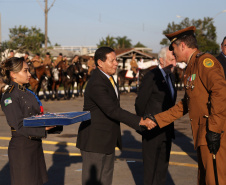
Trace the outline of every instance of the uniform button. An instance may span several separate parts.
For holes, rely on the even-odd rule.
[[[30,107],[27,108],[30,109]]]
[[[21,98],[23,99],[23,95]]]
[[[29,114],[32,115],[32,113]]]
[[[189,120],[192,121],[192,119]]]

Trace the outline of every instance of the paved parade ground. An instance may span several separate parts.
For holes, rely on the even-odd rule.
[[[43,139],[43,145],[48,172],[49,178],[49,182],[44,185],[81,185],[82,160],[79,149],[75,148],[78,128],[80,123],[79,123],[68,126],[65,126],[63,132],[59,135],[50,135],[45,139]],[[197,163],[196,152],[194,151],[191,128],[188,117],[188,114],[175,122],[175,132],[176,138],[173,142],[170,160],[170,163],[167,180],[167,185],[195,185],[197,181],[196,179],[197,175]],[[123,151],[116,150],[115,168],[114,170],[113,185],[143,185],[143,170],[141,144],[141,136],[132,129],[121,123],[121,127],[123,146]],[[11,134],[9,126],[7,125],[5,117],[2,111],[0,109],[0,185],[10,185],[9,170],[9,166],[7,152],[8,145]],[[83,97],[79,97],[69,100],[51,101],[43,102],[44,112],[63,112],[82,111],[83,107]],[[134,113],[136,112],[134,107],[136,95],[135,93],[121,94],[121,107]],[[183,97],[184,92],[180,91],[178,94],[178,100]]]

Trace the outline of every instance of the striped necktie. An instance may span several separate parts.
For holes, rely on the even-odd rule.
[[[115,89],[115,84],[112,76],[111,75],[109,79],[114,89]]]

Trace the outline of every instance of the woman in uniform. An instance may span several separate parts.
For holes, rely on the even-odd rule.
[[[1,70],[1,74],[3,79],[5,83],[9,85],[3,96],[1,101],[1,105],[2,109],[6,116],[7,121],[10,127],[11,127],[12,137],[9,143],[8,151],[8,155],[9,159],[11,180],[11,185],[42,185],[48,180],[47,173],[43,151],[41,138],[45,138],[48,130],[49,130],[55,127],[23,127],[23,120],[24,118],[43,113],[43,110],[40,105],[42,103],[38,99],[30,90],[26,89],[25,84],[29,83],[29,80],[31,76],[29,72],[29,68],[23,57],[19,58],[13,57],[2,63]]]

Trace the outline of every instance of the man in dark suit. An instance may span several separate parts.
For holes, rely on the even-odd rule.
[[[226,38],[225,36],[221,44],[221,46],[222,51],[219,55],[219,56],[216,57],[220,63],[221,63],[224,70],[225,76],[225,80],[226,78]]]
[[[176,98],[176,91],[174,85],[172,72],[176,65],[176,61],[172,51],[169,51],[168,47],[166,47],[161,49],[158,56],[159,60],[159,66],[146,74],[141,84],[135,104],[137,115],[142,116],[149,114],[155,115],[156,114],[165,111],[174,106]],[[175,125],[171,124],[163,129],[156,127],[150,131],[147,130],[142,132],[142,150],[143,154],[144,174],[144,185],[165,185],[169,161],[171,146],[172,138],[174,138],[174,126]]]
[[[140,125],[146,125],[150,129],[156,125],[150,125],[151,120],[142,118],[127,111],[122,109],[120,106],[119,91],[112,77],[115,74],[118,64],[114,50],[108,47],[102,47],[96,50],[94,58],[97,67],[94,71],[86,87],[84,97],[84,111],[90,111],[92,119],[81,123],[78,133],[77,146],[81,151],[83,160],[82,173],[82,184],[85,185],[89,183],[93,185],[97,184],[106,185],[111,185],[112,181],[114,165],[115,149],[116,146],[122,148],[121,140],[120,121],[135,129],[140,130]]]

